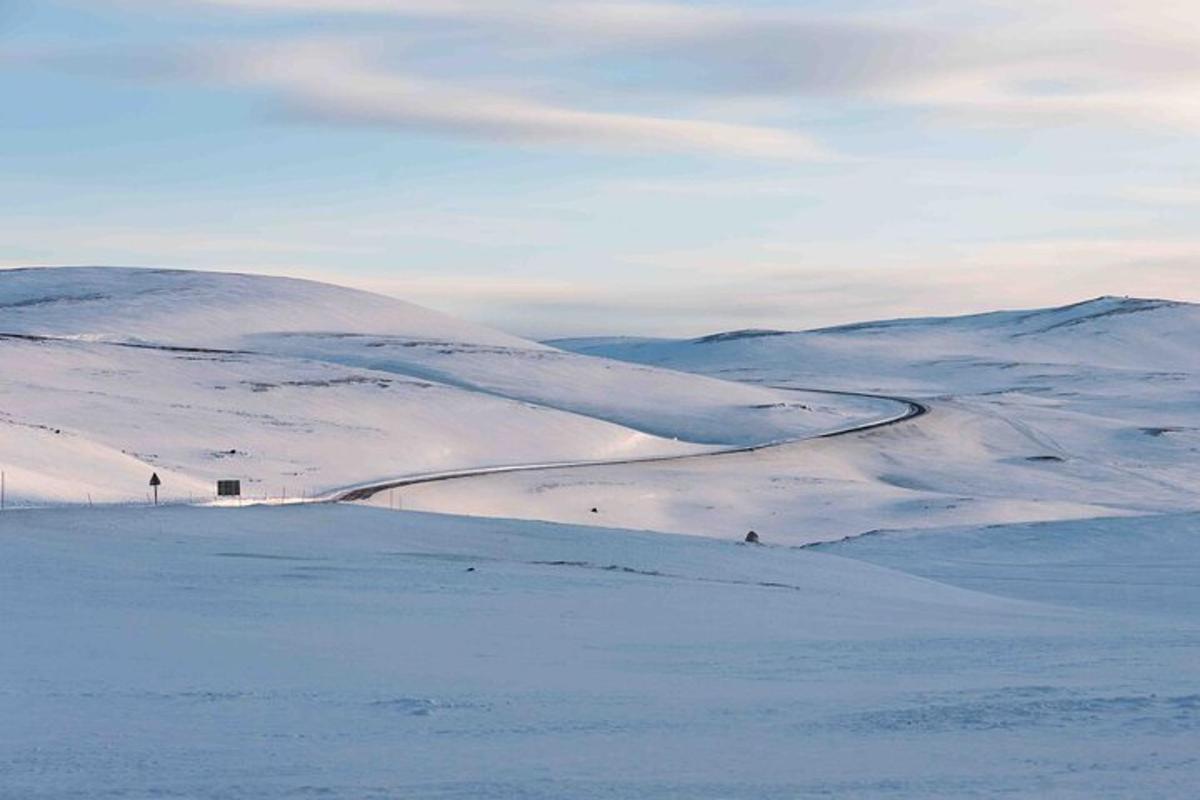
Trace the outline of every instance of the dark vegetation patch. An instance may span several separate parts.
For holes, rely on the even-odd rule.
[[[395,385],[413,386],[419,388],[432,388],[434,384],[422,381],[402,380],[372,376],[353,375],[338,378],[283,381],[276,383],[250,381],[242,382],[250,387],[253,392],[266,392],[272,389],[284,387],[307,388],[327,388],[336,386],[357,385],[373,385],[384,390]]]
[[[224,356],[235,355],[248,355],[248,351],[187,346],[166,345],[160,344],[132,342],[95,342],[99,344],[105,344],[136,349],[154,350],[172,353],[189,354],[216,355]]]
[[[0,303],[0,308],[13,309],[33,307],[63,303],[80,303],[111,299],[111,295],[99,293],[90,293],[88,294],[52,296],[45,296],[4,303]]]
[[[734,331],[724,332],[693,339],[691,344],[704,344],[760,338],[788,335],[794,332],[763,329],[745,329]]]
[[[372,334],[342,333],[301,333],[277,333],[280,338],[307,339],[357,340],[365,347],[380,349],[388,348],[433,350],[441,354],[483,354],[517,356],[537,359],[574,357],[574,354],[553,350],[543,350],[442,340],[405,338]]]
[[[40,430],[57,435],[63,433],[61,428],[45,424],[20,421],[13,418],[12,415],[6,412],[0,412],[0,422],[17,426],[36,430]]]
[[[0,340],[10,340],[40,343],[60,343],[78,345],[121,347],[127,348],[158,351],[193,356],[204,356],[185,360],[234,360],[229,356],[253,355],[247,351],[167,345],[149,343],[94,340],[82,340],[57,336],[11,333],[0,333]],[[211,359],[212,355],[220,358]],[[0,308],[6,307],[0,304]]]
[[[1115,307],[1054,323],[1036,330],[1013,334],[1014,338],[1024,336],[1041,334],[1055,330],[1077,326],[1105,318],[1140,313],[1170,307],[1175,307],[1182,304],[1173,301],[1131,298],[1123,298]],[[1067,307],[1072,308],[1082,307],[1106,298],[1098,298],[1094,300]]]

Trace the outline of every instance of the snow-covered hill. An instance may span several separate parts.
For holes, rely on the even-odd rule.
[[[243,345],[245,337],[253,334],[299,332],[371,333],[431,340],[440,339],[498,346],[545,347],[389,297],[313,281],[232,273],[103,267],[0,269],[0,311],[4,332],[123,342],[145,342],[165,345],[234,349]]]
[[[856,386],[905,385],[916,391],[958,391],[990,384],[1012,385],[1011,372],[1063,367],[1091,370],[1190,373],[1200,372],[1200,306],[1175,301],[1103,297],[1068,306],[1024,311],[1007,311],[959,317],[905,319],[863,323],[799,332],[753,330],[726,332],[689,340],[610,338],[556,340],[550,344],[577,352],[709,374],[761,380],[787,380],[842,375]],[[963,381],[978,384],[966,388]]]
[[[799,436],[878,412],[870,403],[842,402],[569,353],[461,321],[391,298],[313,282],[249,275],[112,268],[0,270],[0,461],[7,476],[8,502],[143,500],[151,470],[162,476],[164,499],[207,498],[217,477],[241,478],[253,495],[302,497],[366,480],[463,467],[697,452],[712,444],[739,444]]]
[[[623,339],[565,340],[553,344],[584,352],[731,379],[780,385],[820,386],[914,397],[931,406],[931,414],[909,423],[835,440],[802,442],[770,451],[694,461],[474,478],[469,486],[428,485],[408,491],[409,507],[443,511],[469,490],[469,502],[453,507],[473,513],[584,523],[596,507],[607,524],[732,537],[751,528],[773,540],[799,544],[878,530],[1015,522],[1200,508],[1196,479],[1200,468],[1200,306],[1165,301],[1101,298],[1067,307],[951,318],[883,321],[808,332],[738,331],[684,341]]]

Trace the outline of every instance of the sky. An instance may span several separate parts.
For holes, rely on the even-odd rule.
[[[259,272],[324,280],[382,292],[532,337],[604,334],[688,336],[739,328],[799,329],[866,319],[1056,305],[1105,294],[1200,299],[1200,3],[1190,0],[814,0],[698,0],[690,2],[563,0],[0,0],[0,266],[115,264]]]

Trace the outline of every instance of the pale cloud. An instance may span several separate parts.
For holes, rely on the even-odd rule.
[[[1012,0],[978,0],[962,8],[978,12],[957,30],[954,52],[935,70],[898,82],[880,84],[868,94],[878,102],[934,110],[965,121],[1012,126],[1038,126],[1079,123],[1141,131],[1192,132],[1200,129],[1200,3],[1166,0],[1132,3],[1121,0],[1099,0],[1085,4],[1068,0],[1048,0],[1034,4]],[[1004,12],[992,17],[979,12]]]
[[[364,279],[356,285],[413,300],[535,338],[599,334],[695,336],[736,328],[755,327],[795,330],[892,317],[947,315],[1065,304],[1100,295],[1128,295],[1200,301],[1200,240],[1084,239],[930,244],[895,249],[882,258],[877,248],[845,242],[742,242],[723,253],[676,251],[630,256],[625,261],[645,265],[642,275],[615,285],[597,280],[455,278],[441,275],[407,275],[393,279]]]
[[[423,78],[380,67],[357,42],[311,41],[224,51],[206,61],[210,76],[230,84],[275,90],[291,112],[319,120],[451,133],[520,144],[571,144],[600,149],[654,153],[682,151],[787,160],[828,160],[833,156],[809,136],[783,129],[706,120],[577,109],[522,96]]]
[[[584,44],[607,40],[637,41],[670,38],[683,39],[707,36],[741,26],[792,22],[803,18],[793,12],[762,8],[755,10],[729,5],[707,5],[631,0],[174,0],[175,6],[194,6],[273,14],[307,14],[447,20],[463,24],[491,26],[508,30],[555,30],[583,35],[572,43]]]
[[[937,110],[964,118],[1010,125],[1037,125],[1071,123],[1098,123],[1129,129],[1193,131],[1200,129],[1200,72],[1188,71],[1169,77],[1152,76],[1136,81],[1127,72],[1115,74],[1113,68],[1101,69],[1101,58],[1079,57],[1072,59],[1013,62],[951,72],[901,87],[892,87],[881,97],[889,102]]]
[[[679,3],[644,0],[174,0],[166,7],[214,9],[234,15],[311,16],[349,21],[380,38],[389,60],[362,58],[353,48],[261,42],[277,63],[273,69],[244,59],[242,81],[274,89],[304,115],[328,121],[443,132],[502,142],[656,152],[685,151],[814,161],[829,155],[796,120],[821,120],[848,103],[866,104],[874,110],[913,109],[935,112],[931,118],[991,126],[1101,125],[1138,131],[1196,132],[1200,122],[1200,3],[1171,0],[1077,2],[1073,0],[917,0],[905,4],[853,3],[820,13],[792,4]],[[423,23],[434,23],[439,46],[431,53],[404,46]],[[639,64],[633,81],[619,65]]]
[[[681,73],[691,71],[705,92],[748,92],[767,95],[801,89],[838,91],[892,81],[912,71],[923,73],[934,67],[951,40],[933,27],[913,25],[908,16],[882,12],[817,14],[787,5],[750,7],[735,5],[609,0],[500,0],[492,2],[401,0],[176,0],[176,6],[193,6],[278,15],[315,14],[348,18],[392,18],[404,21],[434,20],[454,25],[474,47],[482,38],[493,56],[512,51],[527,61],[540,55],[577,56],[581,54],[644,57],[664,67],[662,78],[650,73],[641,76],[648,86],[678,83]]]
[[[967,244],[957,245],[952,252],[955,262],[978,273],[990,270],[1019,276],[1021,282],[1014,288],[1032,297],[1052,291],[1058,297],[1083,293],[1145,295],[1200,301],[1200,239],[1130,238],[1091,238],[1087,239],[1055,239]]]

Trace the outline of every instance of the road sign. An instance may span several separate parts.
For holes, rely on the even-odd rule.
[[[153,472],[149,482],[149,485],[154,489],[154,505],[158,505],[158,488],[161,484],[161,480],[155,471]]]

